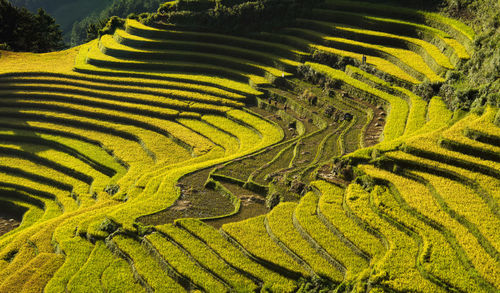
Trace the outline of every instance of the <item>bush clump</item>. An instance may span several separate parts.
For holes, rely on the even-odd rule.
[[[318,63],[330,66],[330,67],[344,71],[347,65],[359,67],[361,64],[359,61],[353,58],[344,56],[337,55],[326,52],[319,50],[314,50],[311,57],[312,61]]]
[[[72,29],[70,33],[71,45],[74,46],[93,40],[99,36],[99,31],[105,27],[108,22],[113,16],[117,16],[121,18],[133,18],[142,21],[148,18],[152,12],[155,12],[164,1],[162,0],[143,0],[139,1],[133,0],[110,0],[104,9],[95,11],[91,14],[73,23]]]
[[[116,16],[114,16],[109,19],[104,28],[102,28],[99,32],[99,36],[101,36],[107,34],[113,34],[117,28],[123,28],[125,24],[125,20]]]
[[[266,207],[270,210],[272,210],[275,206],[279,204],[281,200],[281,197],[279,193],[277,192],[273,192],[266,197]]]
[[[494,122],[495,124],[496,125],[500,127],[500,108],[497,112],[497,114],[496,114]]]
[[[114,232],[122,226],[115,221],[114,220],[107,217],[103,220],[99,226],[99,230],[106,232],[110,234]]]

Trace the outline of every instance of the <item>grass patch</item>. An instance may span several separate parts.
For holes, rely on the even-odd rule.
[[[123,235],[116,235],[112,240],[118,250],[125,255],[125,258],[129,259],[131,263],[130,263],[137,272],[153,290],[182,292],[184,289],[170,277],[167,274],[156,260],[151,256],[149,251],[138,242],[133,239]]]
[[[107,292],[146,292],[145,288],[140,285],[134,278],[133,274],[127,262],[123,260],[119,259],[115,259],[111,264],[104,272],[101,277],[101,281],[103,285],[103,289]]]
[[[156,251],[161,255],[162,259],[175,269],[178,273],[187,278],[197,286],[208,292],[219,292],[223,291],[227,288],[209,273],[195,263],[175,245],[157,233],[152,233],[144,238],[149,241]]]
[[[275,237],[275,241],[278,241],[284,245],[300,258],[304,262],[314,270],[314,272],[335,282],[341,282],[344,277],[341,271],[337,269],[333,269],[332,265],[319,255],[317,251],[311,247],[307,241],[303,239],[299,232],[295,229],[293,222],[293,214],[298,204],[289,202],[290,203],[281,203],[272,210],[267,216],[267,218],[269,229],[272,232],[271,237]]]
[[[235,247],[224,239],[218,232],[211,227],[199,221],[193,220],[178,220],[176,223],[180,225],[198,237],[220,255],[223,259],[234,267],[247,272],[253,277],[263,281],[263,286],[272,290],[276,290],[288,292],[294,290],[296,286],[295,282],[265,268],[254,262]]]
[[[404,202],[403,206],[408,207],[407,211],[418,219],[419,224],[414,223],[417,227],[425,223],[424,228],[417,230],[431,242],[440,242],[440,245],[432,245],[432,247],[442,258],[431,263],[438,268],[432,269],[433,273],[453,284],[457,283],[463,288],[473,280],[466,281],[462,279],[465,276],[482,279],[474,272],[467,273],[468,269],[468,261],[471,261],[478,272],[487,280],[493,284],[498,284],[494,273],[495,269],[494,261],[489,258],[486,253],[480,246],[475,237],[464,227],[454,220],[441,209],[425,186],[416,182],[383,170],[364,165],[361,168],[371,176],[391,182]],[[442,270],[445,266],[449,268],[448,262],[455,262],[453,268],[456,272]],[[409,221],[410,217],[403,215],[396,216],[401,222]],[[436,237],[442,232],[445,239],[439,240],[440,237]],[[486,282],[482,281],[478,285],[487,287]],[[420,195],[417,197],[412,195],[416,193]],[[452,244],[446,244],[449,240]],[[456,276],[462,276],[457,279]]]
[[[232,286],[233,288],[239,292],[254,291],[257,287],[251,280],[234,269],[229,265],[215,252],[208,246],[185,230],[171,225],[156,226],[158,230],[166,235],[184,249],[203,266]]]
[[[306,271],[288,255],[284,253],[282,249],[269,237],[264,223],[265,215],[263,215],[239,222],[226,224],[222,227],[223,231],[227,233],[250,253],[259,259],[263,260],[267,263],[278,266],[278,268],[283,268],[286,270],[300,274],[304,276],[308,275],[307,271]]]
[[[111,266],[116,259],[112,252],[108,249],[103,241],[98,241],[85,264],[80,269],[68,282],[67,289],[75,292],[89,290],[96,292],[104,289],[101,285],[101,277],[106,270]]]
[[[333,227],[336,230],[356,246],[361,255],[367,255],[371,258],[377,259],[382,256],[385,249],[380,239],[373,235],[367,232],[367,230],[347,214],[343,207],[344,203],[343,202],[345,190],[330,183],[323,181],[315,181],[311,184],[320,191],[321,194],[318,205],[318,217],[328,221]]]
[[[395,225],[382,213],[376,207],[374,202],[373,195],[387,192],[378,186],[371,194],[363,189],[362,185],[354,184],[350,184],[346,191],[346,205],[352,213],[370,225],[376,233],[382,236],[386,243],[388,250],[382,259],[376,263],[380,273],[371,277],[372,281],[395,290],[430,290],[439,291],[441,289],[430,281],[423,275],[419,262],[419,258],[414,257],[421,255],[420,245],[416,239],[412,239],[411,234],[409,235]],[[395,276],[394,278],[387,278],[388,275]]]
[[[303,229],[303,233],[307,233],[317,244],[333,258],[338,261],[345,273],[345,280],[350,281],[358,277],[361,272],[368,267],[367,261],[358,255],[354,253],[354,251],[344,243],[338,235],[333,234],[320,220],[317,215],[317,209],[319,200],[319,196],[312,192],[308,192],[301,200],[295,211],[294,215],[297,225],[296,227],[301,227]]]

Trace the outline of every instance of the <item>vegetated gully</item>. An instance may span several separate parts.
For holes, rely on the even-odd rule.
[[[228,190],[242,202],[239,211],[234,213],[235,207],[229,196],[220,191],[210,188],[205,187],[205,184],[213,167],[195,172],[184,177],[177,183],[181,191],[181,195],[177,201],[170,207],[160,212],[138,218],[138,221],[147,225],[157,225],[171,223],[176,219],[181,218],[200,218],[216,228],[220,228],[223,224],[231,222],[239,221],[260,215],[265,214],[270,211],[265,204],[265,195],[259,194],[233,183],[223,182],[218,183]],[[363,138],[366,147],[377,143],[382,132],[386,114],[384,110],[360,99],[351,97],[357,103],[367,108],[371,108],[374,114],[372,119],[369,123]],[[296,134],[280,116],[268,110],[260,108],[256,106],[251,106],[250,110],[275,122],[282,127],[285,133],[285,140],[293,138]],[[311,124],[306,117],[298,117],[305,124]],[[275,104],[275,109],[283,109],[285,105]],[[258,160],[259,155],[250,157],[249,159]],[[306,128],[314,128],[314,125],[307,125]],[[260,162],[262,166],[266,162]],[[338,91],[336,94],[341,95]]]

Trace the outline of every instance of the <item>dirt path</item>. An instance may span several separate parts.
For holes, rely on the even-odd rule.
[[[355,97],[350,97],[350,99],[354,100],[358,103],[362,105],[371,109],[374,114],[373,119],[369,123],[366,129],[365,136],[363,138],[365,147],[372,146],[380,142],[380,137],[383,131],[386,121],[387,114],[382,107],[378,107],[365,101]]]

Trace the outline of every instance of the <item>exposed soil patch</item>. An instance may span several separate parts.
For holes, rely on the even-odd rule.
[[[1,236],[12,230],[13,230],[18,227],[21,223],[20,221],[16,220],[13,218],[6,218],[0,217],[0,236]]]
[[[289,148],[287,144],[287,149],[283,152],[282,152],[277,160],[270,164],[268,163],[280,152],[283,148],[278,149],[274,152],[268,154],[270,155],[273,154],[272,158],[266,154],[266,157],[263,157],[263,163],[260,170],[255,170],[253,173],[254,177],[253,180],[258,183],[262,185],[267,185],[275,176],[279,175],[288,171],[288,167],[291,161],[293,155],[293,151],[294,147],[290,147]]]
[[[228,176],[244,181],[248,179],[250,175],[270,161],[285,147],[290,144],[285,144],[280,146],[272,146],[267,148],[267,150],[256,155],[250,155],[234,161],[226,166],[219,168],[215,173]],[[288,127],[289,125],[282,119],[278,115],[263,109],[256,107],[250,107],[251,110],[279,124],[285,133],[285,141],[292,138],[297,135],[297,131],[295,129]],[[304,124],[307,133],[315,130],[318,128],[310,121],[305,117],[297,117],[294,112],[288,109],[288,113],[293,115]],[[255,180],[259,183],[265,185],[268,183],[261,180],[268,174],[264,172],[261,179],[258,175]],[[276,102],[276,106],[279,110],[285,106]],[[286,165],[290,163],[289,159]]]
[[[362,138],[365,146],[367,147],[372,146],[379,143],[381,134],[382,134],[386,121],[387,114],[385,110],[381,107],[372,104],[368,102],[357,97],[350,96],[345,99],[349,99],[357,103],[362,106],[372,109],[374,115],[373,119],[369,123],[366,129],[364,138]],[[322,100],[328,101],[332,99],[326,94],[317,86],[301,81],[296,81],[297,87],[300,89],[309,89],[314,93]],[[339,89],[335,90],[337,96],[342,97],[343,91]],[[335,108],[335,103],[333,105]]]
[[[361,103],[366,106],[371,108],[373,111],[373,118],[368,125],[366,129],[364,140],[365,146],[367,147],[375,145],[380,142],[380,137],[384,129],[387,118],[387,113],[382,106],[378,106],[378,107],[366,102],[358,100]]]
[[[12,204],[0,201],[0,236],[1,236],[14,229],[18,227],[21,223],[23,215],[25,211],[13,206]]]
[[[364,140],[365,147],[372,146],[380,142],[380,137],[382,133],[386,123],[387,114],[382,106],[376,106],[358,98],[351,97],[351,99],[362,105],[372,109],[374,115],[372,121],[370,121],[366,129]]]
[[[343,176],[334,170],[328,165],[324,165],[319,168],[317,173],[317,177],[324,180],[337,185],[347,186],[350,182],[344,178],[342,178]]]
[[[258,155],[249,155],[233,161],[227,165],[223,166],[218,166],[215,174],[223,175],[231,177],[246,182],[253,171],[262,165],[267,161],[262,157],[264,156],[272,158],[272,155],[280,150],[278,147],[269,147],[265,152]],[[256,159],[259,158],[259,160]]]

